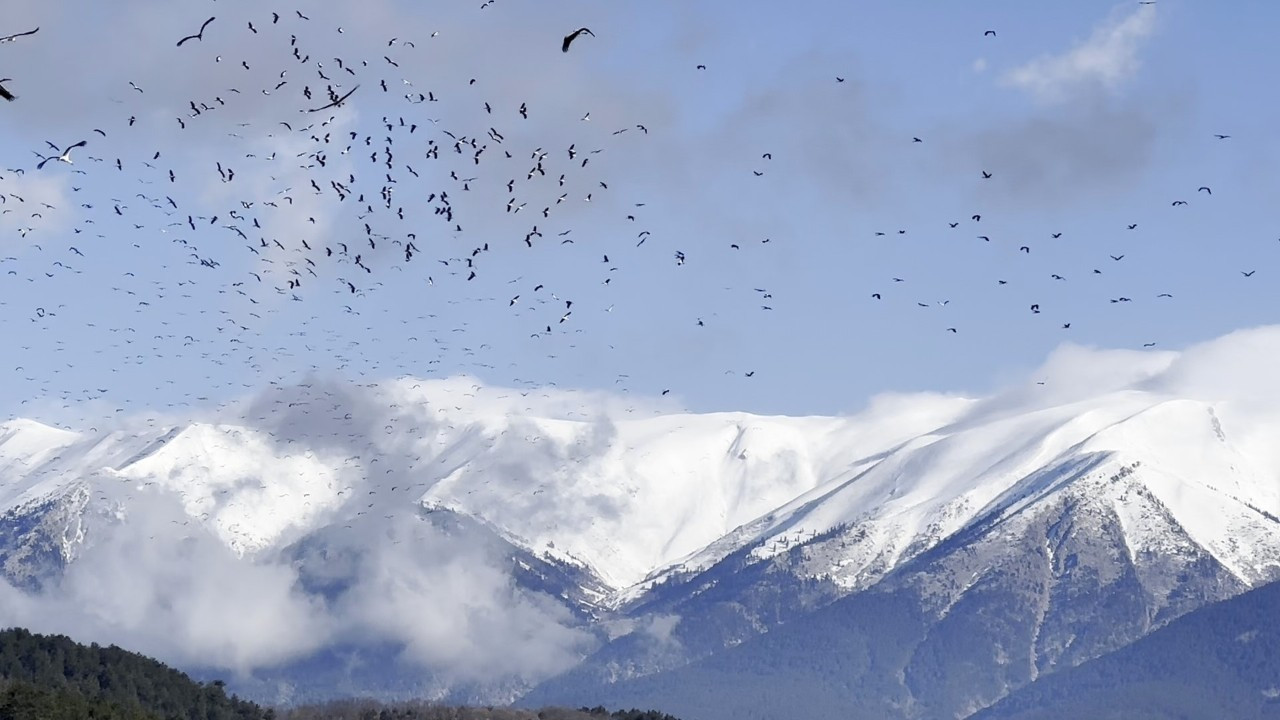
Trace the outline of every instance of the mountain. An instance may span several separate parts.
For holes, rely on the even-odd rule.
[[[200,418],[145,417],[71,431],[16,419],[0,427],[0,601],[21,624],[131,645],[204,677],[229,672],[232,686],[258,700],[297,702],[351,694],[489,703],[652,706],[697,719],[809,710],[897,717],[963,717],[1041,679],[1119,650],[1188,613],[1280,578],[1280,455],[1272,441],[1280,425],[1280,390],[1255,360],[1280,346],[1280,332],[1268,328],[1179,353],[1111,353],[1067,348],[1036,374],[1042,379],[979,399],[934,395],[886,396],[848,417],[761,417],[740,413],[688,414],[600,394],[489,388],[465,378],[357,385],[317,379],[271,389]]]
[[[1072,404],[983,424],[961,424],[891,453],[869,470],[761,521],[790,533],[758,532],[750,544],[706,570],[672,578],[648,593],[634,612],[667,619],[662,633],[634,633],[605,646],[572,670],[532,691],[524,702],[573,702],[588,695],[621,704],[644,701],[676,714],[700,718],[772,716],[787,712],[913,717],[962,716],[1039,677],[1113,651],[1185,613],[1280,576],[1280,527],[1273,512],[1274,470],[1254,466],[1238,449],[1210,404],[1123,393],[1104,403]],[[709,699],[706,687],[741,687],[765,676],[782,678],[752,693],[735,693],[742,706]]]
[[[1080,717],[1106,719],[1161,720],[1168,718],[1257,720],[1280,717],[1280,633],[1274,621],[1280,611],[1280,583],[1272,583],[1237,597],[1198,609],[1120,650],[1036,681],[973,716],[974,720],[1031,720],[1039,718]]]

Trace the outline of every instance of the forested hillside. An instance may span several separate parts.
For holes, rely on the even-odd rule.
[[[112,646],[82,645],[65,636],[38,635],[23,629],[0,630],[0,720],[169,720],[173,718],[203,720],[678,720],[659,713],[635,710],[610,712],[602,707],[576,710],[551,708],[536,711],[495,708],[458,708],[425,703],[382,704],[371,700],[349,700],[282,710],[266,708],[227,694],[221,681],[202,683],[151,658]]]

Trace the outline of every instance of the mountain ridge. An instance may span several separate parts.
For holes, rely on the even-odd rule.
[[[948,712],[985,705],[1039,676],[1113,651],[1183,614],[1275,579],[1280,568],[1280,455],[1271,446],[1280,418],[1263,385],[1232,391],[1202,360],[1233,366],[1232,346],[1251,359],[1264,340],[1280,347],[1280,330],[1262,329],[1181,354],[1096,353],[1069,348],[1048,363],[1037,381],[977,399],[940,395],[888,396],[847,417],[757,417],[743,413],[679,414],[634,401],[566,391],[525,392],[484,386],[465,379],[354,384],[319,380],[277,387],[194,421],[145,416],[77,433],[22,420],[0,424],[0,570],[0,591],[34,625],[73,621],[112,641],[144,633],[143,650],[182,662],[187,644],[246,677],[283,677],[325,649],[368,637],[370,662],[430,676],[413,686],[505,702],[526,693],[555,702],[583,688],[592,697],[742,655],[744,649],[873,592],[918,605],[917,626],[892,675],[926,677],[918,688],[880,687],[896,703]],[[1023,668],[1014,674],[976,661],[1001,680],[972,695],[939,686],[919,655],[966,623],[996,622],[988,652]],[[229,638],[197,632],[197,609],[228,622]],[[286,641],[270,644],[245,618],[277,622]],[[211,604],[206,595],[250,577],[244,590]],[[93,608],[104,587],[119,594],[119,607]],[[516,649],[496,643],[501,631],[525,638]],[[1115,605],[1072,606],[1096,595]]]

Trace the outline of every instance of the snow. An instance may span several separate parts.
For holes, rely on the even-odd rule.
[[[589,567],[624,603],[672,573],[705,570],[740,548],[763,561],[805,544],[798,572],[832,579],[849,590],[867,586],[901,564],[982,518],[1015,515],[1049,498],[1086,471],[1106,474],[1127,468],[1190,537],[1248,584],[1276,575],[1280,552],[1280,456],[1262,441],[1277,434],[1280,417],[1232,398],[1214,399],[1151,379],[1179,364],[1166,354],[1144,359],[1135,379],[1109,383],[1084,373],[1101,391],[1058,389],[1040,396],[1031,385],[980,400],[935,395],[880,397],[862,412],[845,417],[767,417],[738,413],[688,414],[636,407],[609,396],[547,390],[532,393],[483,386],[468,379],[275,388],[250,402],[238,418],[157,426],[139,422],[104,433],[74,433],[19,419],[0,425],[0,513],[66,493],[79,483],[127,508],[130,494],[156,492],[174,495],[187,515],[242,556],[265,552],[357,515],[442,507],[474,518],[533,553]],[[1144,523],[1142,511],[1116,500],[1131,552],[1160,547],[1161,524]]]

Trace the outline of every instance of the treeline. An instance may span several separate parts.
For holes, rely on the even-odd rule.
[[[0,679],[6,686],[0,699],[0,720],[11,718],[79,717],[136,718],[188,718],[192,720],[266,720],[266,711],[254,704],[226,694],[222,682],[198,683],[184,674],[150,658],[112,646],[82,645],[64,636],[44,636],[21,629],[0,630]],[[93,709],[93,714],[76,714],[85,708]]]
[[[662,713],[634,710],[609,712],[604,707],[573,709],[554,708],[533,711],[504,708],[456,708],[421,702],[385,704],[370,700],[345,700],[282,710],[264,707],[228,694],[222,681],[202,683],[153,659],[112,646],[82,645],[64,636],[35,634],[23,629],[0,630],[0,720],[290,720],[678,720]]]
[[[341,700],[322,704],[304,706],[281,712],[277,717],[287,720],[678,720],[671,716],[653,711],[628,710],[611,712],[602,707],[574,709],[560,708],[546,708],[536,711],[497,707],[453,707],[424,702],[412,702],[385,704],[370,700]]]

